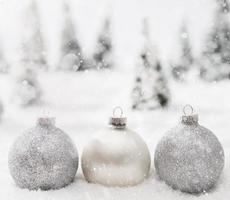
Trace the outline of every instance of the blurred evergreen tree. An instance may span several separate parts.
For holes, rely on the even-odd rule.
[[[185,22],[184,21],[180,30],[179,43],[180,47],[179,52],[180,50],[179,60],[175,63],[172,64],[172,74],[175,79],[180,81],[184,81],[186,80],[186,76],[189,71],[190,70],[194,60],[191,49],[191,47],[189,35],[187,28],[187,26]]]
[[[7,61],[6,60],[3,49],[2,44],[0,41],[0,73],[7,73],[9,71],[10,67]]]
[[[111,23],[109,19],[110,18],[106,18],[101,32],[97,40],[96,50],[94,54],[93,55],[94,62],[96,69],[110,69],[113,67],[112,54],[113,46],[112,48],[111,30]]]
[[[132,93],[132,109],[154,109],[168,106],[170,98],[170,93],[167,82],[163,73],[162,67],[159,59],[157,56],[156,48],[151,45],[147,20],[145,19],[143,23],[143,33],[145,40],[144,47],[140,55],[139,59],[138,72]]]
[[[212,28],[210,33],[208,34],[202,55],[202,63],[200,71],[200,76],[204,79],[209,81],[225,79],[230,77],[230,33],[229,10],[229,2],[226,0],[217,0],[217,7],[215,12],[214,25]]]
[[[76,34],[73,21],[71,15],[69,6],[66,2],[63,4],[64,18],[64,26],[62,31],[61,40],[61,59],[59,68],[65,70],[80,71],[84,70],[84,59],[80,45],[76,37]]]
[[[46,56],[42,34],[40,23],[39,13],[37,5],[37,3],[35,0],[31,0],[30,4],[25,13],[25,22],[26,22],[24,37],[21,46],[21,52],[22,54],[21,61],[23,65],[27,65],[34,66],[34,68],[38,68],[47,69],[47,65]]]

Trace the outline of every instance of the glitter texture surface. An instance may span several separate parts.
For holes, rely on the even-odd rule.
[[[52,119],[41,118],[36,127],[25,133],[16,140],[13,146],[10,151],[9,156],[9,166],[10,172],[17,185],[22,188],[27,188],[31,190],[36,189],[48,190],[51,189],[58,189],[63,187],[71,183],[74,179],[78,166],[78,154],[77,150],[75,146],[67,134],[66,134],[61,130],[53,125]]]
[[[224,166],[224,152],[222,147],[216,136],[211,131],[204,127],[199,125],[197,121],[193,120],[191,116],[186,117],[184,116],[181,123],[167,133],[161,140],[157,146],[154,159],[156,171],[160,178],[175,189],[178,189],[184,192],[193,193],[198,193],[210,190],[216,183],[221,173]]]

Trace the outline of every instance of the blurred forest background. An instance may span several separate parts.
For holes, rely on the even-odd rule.
[[[213,82],[230,79],[230,24],[229,17],[230,9],[228,0],[202,0],[197,2],[177,0],[172,2],[156,1],[152,2],[147,0],[141,1],[136,0],[131,2],[125,1],[109,1],[103,0],[95,1],[39,0],[24,0],[20,1],[13,0],[7,1],[1,0],[0,5],[0,73],[5,74],[11,74],[16,86],[15,93],[20,104],[24,106],[39,102],[42,96],[42,92],[38,78],[40,72],[84,73],[90,70],[103,71],[120,71],[124,73],[132,73],[134,78],[131,94],[132,109],[153,109],[161,107],[167,107],[171,100],[170,81],[176,81],[182,83],[199,80],[207,82]]]

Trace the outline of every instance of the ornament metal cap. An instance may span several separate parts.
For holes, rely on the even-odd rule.
[[[183,109],[184,116],[183,114],[182,119],[182,123],[189,125],[194,125],[198,124],[198,116],[197,114],[193,114],[193,107],[190,105],[185,105]]]
[[[127,119],[126,117],[122,117],[123,113],[123,109],[120,107],[115,107],[113,110],[113,117],[110,118],[109,123],[111,125],[113,126],[111,127],[117,128],[121,128],[121,129],[126,127]],[[117,111],[120,111],[120,115],[118,116],[116,115]]]
[[[55,118],[53,117],[40,117],[39,119],[38,117],[37,124],[38,125],[43,126],[44,127],[48,127],[56,125],[55,124]]]

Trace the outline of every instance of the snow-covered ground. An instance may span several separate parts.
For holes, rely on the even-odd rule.
[[[12,77],[9,75],[0,75],[0,97],[4,103],[5,111],[0,127],[0,199],[9,200],[57,200],[62,199],[75,200],[92,199],[99,200],[104,199],[108,200],[112,199],[121,200],[133,199],[144,200],[152,200],[193,199],[197,198],[201,199],[226,200],[230,198],[230,134],[229,136],[230,127],[229,119],[230,113],[230,96],[228,93],[230,86],[230,82],[223,82],[208,84],[197,81],[191,81],[187,84],[178,84],[170,81],[170,87],[173,96],[171,104],[169,108],[165,110],[145,111],[132,111],[130,108],[130,93],[133,81],[133,75],[129,73],[116,71],[112,72],[95,72],[94,71],[81,73],[53,73],[39,74],[39,79],[42,85],[44,92],[44,101],[41,105],[28,108],[21,108],[15,105],[12,96]],[[15,184],[9,173],[7,161],[8,151],[14,140],[18,136],[25,130],[34,125],[37,117],[47,115],[56,117],[56,125],[62,129],[70,135],[76,144],[80,155],[83,147],[93,134],[98,130],[107,126],[108,118],[111,114],[114,106],[122,106],[128,119],[128,126],[138,132],[145,140],[150,150],[153,159],[156,145],[164,133],[166,131],[177,124],[182,113],[182,106],[189,103],[194,106],[195,110],[199,113],[200,123],[213,131],[218,137],[224,148],[226,160],[223,173],[215,188],[208,193],[197,196],[190,195],[173,190],[158,179],[154,171],[154,166],[152,162],[151,172],[149,178],[139,185],[133,187],[123,188],[110,188],[99,185],[90,184],[85,181],[80,166],[79,168],[74,183],[60,190],[52,191],[30,191],[18,188]]]

